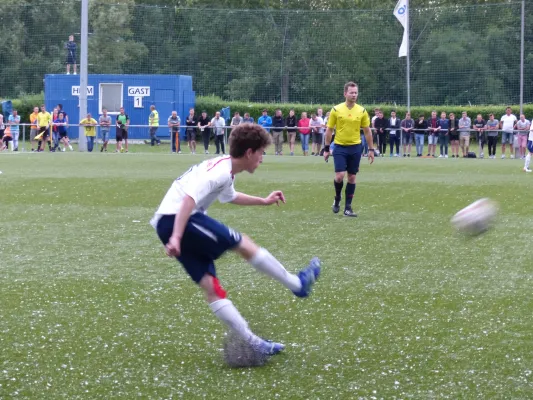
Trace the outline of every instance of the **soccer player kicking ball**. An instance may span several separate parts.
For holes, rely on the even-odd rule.
[[[533,170],[529,169],[532,153],[533,155],[533,125],[530,130],[528,139],[527,144],[528,153],[525,159],[525,164],[523,170],[523,171],[528,172],[533,172],[531,171]]]
[[[282,191],[275,191],[265,198],[257,197],[234,191],[234,175],[244,171],[253,173],[262,162],[264,149],[271,143],[271,136],[259,125],[245,123],[234,128],[230,136],[230,156],[217,157],[193,166],[172,184],[151,222],[163,244],[169,257],[176,257],[190,276],[202,289],[215,316],[260,352],[268,356],[276,354],[285,348],[283,344],[267,341],[255,335],[249,328],[247,323],[226,295],[217,278],[214,261],[227,251],[232,250],[239,254],[255,268],[280,282],[299,297],[307,297],[320,273],[320,260],[314,257],[308,266],[297,275],[289,273],[274,256],[248,238],[206,215],[206,210],[217,199],[223,203],[229,202],[239,205],[268,205],[286,203]]]
[[[330,147],[333,131],[336,127],[334,143],[335,147],[334,163],[335,171],[334,185],[335,189],[335,196],[332,208],[334,213],[338,213],[340,209],[341,196],[344,180],[344,176],[348,173],[347,183],[345,191],[345,201],[344,216],[351,217],[357,217],[351,206],[356,187],[356,175],[359,169],[363,148],[361,141],[360,129],[362,128],[368,145],[368,158],[371,165],[374,160],[373,142],[368,113],[364,108],[356,103],[358,95],[358,85],[353,82],[347,82],[344,87],[344,96],[346,101],[332,108],[327,126],[324,151],[324,158],[327,162],[330,155]]]

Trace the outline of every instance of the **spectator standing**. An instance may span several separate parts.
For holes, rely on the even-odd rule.
[[[324,124],[323,119],[315,114],[312,114],[309,122],[309,126],[311,130],[312,140],[313,141],[312,146],[312,151],[311,155],[318,156],[320,155],[320,150],[322,143],[322,136],[323,136],[321,132],[323,128]]]
[[[69,119],[68,114],[64,111],[63,106],[62,104],[57,104],[56,109],[57,107],[58,113],[63,113],[64,117],[66,121],[67,126],[68,128]]]
[[[401,123],[400,119],[396,115],[396,111],[393,110],[390,117],[388,121],[388,125],[390,129],[389,132],[390,156],[391,157],[396,156],[394,157],[399,157],[400,137],[400,133]],[[394,146],[397,152],[393,153],[393,148]]]
[[[414,126],[413,131],[415,134],[415,142],[417,154],[417,157],[422,157],[424,149],[425,133],[427,131],[428,125],[424,115],[420,114],[418,119],[414,122]]]
[[[526,157],[525,158],[525,162],[524,166],[523,171],[529,173],[533,171],[529,169],[531,158],[533,154],[533,130],[530,130],[527,145],[528,153]]]
[[[190,108],[186,121],[186,135],[188,143],[189,148],[192,154],[196,154],[196,135],[198,123],[198,119],[195,115],[195,111],[194,108]],[[179,137],[179,130],[178,132],[178,139]]]
[[[161,144],[160,140],[157,136],[157,131],[159,127],[159,114],[157,110],[156,109],[155,105],[151,105],[150,107],[149,124],[149,131],[151,144],[152,148],[157,142],[157,146]]]
[[[437,117],[437,112],[432,110],[431,117],[428,121],[428,152],[427,156],[435,157],[436,149],[437,142],[440,129],[439,120]]]
[[[233,117],[231,120],[230,126],[233,128],[239,125],[243,122],[243,118],[241,117],[239,112],[235,112]]]
[[[531,125],[530,121],[526,119],[524,114],[520,114],[520,118],[515,124],[515,128],[517,132],[518,143],[520,158],[525,160],[526,154],[527,141]]]
[[[506,114],[500,118],[500,128],[502,131],[502,154],[501,158],[504,159],[505,157],[505,153],[506,143],[509,143],[510,151],[510,158],[513,159],[514,157],[513,151],[514,139],[514,127],[517,120],[516,116],[512,112],[511,107],[506,107]]]
[[[471,120],[468,116],[466,111],[462,111],[462,117],[458,123],[458,129],[460,137],[459,139],[463,157],[465,158],[468,156],[470,139],[470,131],[472,124]]]
[[[309,155],[309,139],[310,131],[309,124],[310,120],[307,116],[307,112],[301,112],[301,119],[297,122],[298,131],[300,135],[301,144],[304,157]]]
[[[404,119],[401,123],[402,138],[403,152],[403,157],[410,157],[413,135],[414,121],[411,117],[411,113],[407,112]],[[407,148],[407,153],[406,151]]]
[[[285,122],[282,113],[281,109],[276,109],[274,117],[272,119],[272,133],[275,150],[275,155],[282,155],[283,147],[283,130],[285,126]]]
[[[58,109],[54,107],[52,115],[52,133],[50,142],[53,142],[53,146],[51,147],[50,151],[55,152],[59,146],[59,131],[58,126],[54,124],[54,121],[58,119],[59,117]]]
[[[181,154],[180,141],[179,135],[180,131],[180,125],[181,121],[179,116],[177,115],[177,111],[172,111],[171,116],[169,116],[167,120],[167,124],[169,128],[171,140],[171,152]]]
[[[476,132],[479,145],[480,153],[480,158],[484,158],[484,145],[486,141],[486,121],[483,119],[481,114],[478,114],[476,118],[473,123],[473,128]]]
[[[449,116],[449,134],[452,153],[452,158],[459,158],[459,140],[458,121],[455,117],[455,113],[450,113]]]
[[[439,158],[448,158],[448,154],[449,132],[449,122],[446,115],[446,112],[442,112],[439,121],[439,128],[440,126],[439,135],[440,153]]]
[[[50,135],[50,127],[52,122],[52,118],[50,114],[46,110],[45,104],[41,105],[41,110],[38,114],[37,118],[39,129],[39,134],[35,137],[39,139],[38,151],[40,152],[44,151],[44,146],[47,139]]]
[[[294,109],[291,109],[287,118],[286,119],[285,123],[287,131],[288,143],[289,141],[290,155],[294,157],[294,151],[296,132],[297,122]]]
[[[209,145],[211,133],[211,122],[208,116],[206,111],[204,110],[201,114],[200,118],[198,120],[198,127],[200,130],[202,136],[204,148],[204,152],[205,154],[209,154]]]
[[[378,143],[377,138],[377,131],[375,125],[375,120],[378,118],[381,111],[379,108],[375,108],[373,112],[374,112],[374,115],[371,120],[371,125],[373,138],[373,142],[374,144]],[[363,138],[365,134],[361,134],[361,138]],[[365,141],[366,143],[366,138]]]
[[[36,144],[36,140],[35,139],[39,132],[38,119],[39,108],[38,107],[34,107],[33,112],[30,116],[30,124],[31,122],[30,131],[31,152],[38,151],[40,147],[36,146],[34,149],[34,145]]]
[[[220,154],[220,149],[222,152],[222,154],[225,154],[224,132],[225,122],[224,118],[221,115],[219,111],[217,111],[214,118],[211,121],[211,127],[213,127],[215,137],[216,155]]]
[[[13,151],[18,151],[18,144],[20,128],[19,126],[20,122],[20,117],[17,110],[13,109],[12,113],[8,118],[8,124],[9,124],[12,136],[13,144]]]
[[[272,119],[269,115],[268,117],[268,111],[267,109],[263,109],[261,118],[259,116],[257,123],[262,126],[264,127],[267,132],[270,132],[270,128],[272,125]]]
[[[130,122],[129,116],[125,112],[123,107],[120,107],[119,114],[116,119],[116,137],[117,147],[116,152],[128,152],[128,130]],[[122,141],[124,141],[124,149],[122,146]]]
[[[60,112],[59,115],[57,122],[58,128],[60,139],[63,144],[63,147],[62,152],[66,151],[67,146],[72,152],[73,148],[70,143],[68,135],[67,128],[68,125],[67,120],[63,112]],[[109,128],[108,130],[108,137],[109,135]],[[111,119],[110,122],[111,124]]]
[[[243,117],[242,123],[255,123],[255,121],[253,117],[251,117],[249,113],[245,113]]]
[[[380,110],[377,117],[374,122],[374,126],[377,133],[378,143],[378,148],[379,154],[383,158],[386,151],[387,146],[386,137],[386,131],[388,127],[387,124],[387,120],[384,116],[383,112]]]
[[[494,114],[491,113],[487,122],[487,135],[488,143],[489,159],[495,159],[496,146],[498,135],[499,121],[494,118]]]
[[[326,127],[326,118],[324,117],[323,110],[322,108],[318,108],[317,111],[317,118],[318,118],[322,119],[323,123],[319,131],[321,139],[321,141],[318,146],[318,149],[316,149],[316,154],[317,152],[319,156],[320,155],[321,149],[324,143],[324,135]],[[330,112],[329,111],[327,114],[328,118],[330,114]]]
[[[107,108],[103,108],[102,110],[102,114],[99,118],[100,132],[102,136],[102,143],[103,143],[102,147],[100,151],[103,152],[107,152],[108,143],[109,141],[110,131],[110,127],[112,122],[111,118],[108,114]],[[68,141],[68,136],[67,139]]]
[[[77,73],[77,65],[76,58],[77,46],[74,40],[74,36],[70,34],[68,42],[64,46],[67,51],[66,66],[66,72],[68,76],[70,74],[70,70],[71,64],[73,67],[73,72],[75,76]]]
[[[85,134],[87,141],[87,148],[88,152],[92,152],[93,150],[94,142],[96,134],[96,130],[97,120],[93,119],[90,113],[88,113],[86,117],[80,121],[80,125],[84,126]]]
[[[5,134],[6,126],[4,121],[4,117],[3,114],[0,114],[0,141],[2,141]]]

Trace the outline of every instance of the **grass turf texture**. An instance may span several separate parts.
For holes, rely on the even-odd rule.
[[[331,214],[333,166],[316,157],[267,157],[254,176],[240,174],[235,182],[238,190],[265,196],[273,189],[284,190],[288,203],[282,207],[245,207],[214,205],[210,215],[247,234],[278,257],[291,272],[303,268],[314,254],[323,259],[323,273],[311,297],[302,301],[231,254],[222,258],[217,265],[221,280],[231,299],[259,334],[286,344],[287,349],[261,369],[235,370],[224,366],[222,356],[223,326],[210,312],[201,294],[175,261],[167,258],[148,221],[174,178],[205,156],[179,156],[145,152],[146,146],[132,146],[132,154],[0,154],[1,241],[0,246],[0,398],[215,398],[233,399],[472,398],[529,398],[533,397],[531,344],[533,340],[530,245],[531,217],[529,203],[533,177],[522,172],[522,160],[378,159],[371,167],[363,160],[354,203],[357,220]],[[456,211],[480,197],[491,197],[500,203],[500,215],[493,231],[470,240],[454,233],[448,220]]]

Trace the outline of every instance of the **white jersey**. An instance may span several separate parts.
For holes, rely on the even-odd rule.
[[[533,127],[532,125],[529,132],[528,141],[532,141],[533,143]]]
[[[211,204],[218,199],[222,203],[232,202],[236,198],[237,193],[234,188],[234,176],[232,173],[232,166],[231,157],[227,156],[223,156],[207,160],[199,164],[195,165],[174,181],[172,185],[163,199],[158,209],[150,222],[155,229],[159,220],[162,215],[173,215],[178,213],[181,207],[182,202],[186,195],[190,196],[195,201],[196,205],[192,213],[205,213]]]
[[[513,132],[514,130],[514,124],[516,123],[517,119],[515,115],[513,114],[509,115],[509,116],[506,114],[501,117],[500,121],[502,124],[502,131],[507,132]]]

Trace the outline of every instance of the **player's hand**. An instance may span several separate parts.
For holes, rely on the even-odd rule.
[[[324,157],[324,159],[327,163],[330,155],[330,152],[328,152],[324,151],[323,155]]]
[[[269,196],[265,198],[265,201],[266,205],[270,205],[275,204],[279,206],[279,202],[285,203],[286,201],[282,191],[273,191]]]
[[[372,151],[368,151],[368,159],[370,164],[372,164],[374,161],[375,154],[374,153],[376,152]]]
[[[171,236],[168,243],[167,243],[165,247],[166,249],[166,254],[170,257],[177,257],[181,254],[180,243],[180,239],[176,237],[172,236]]]

